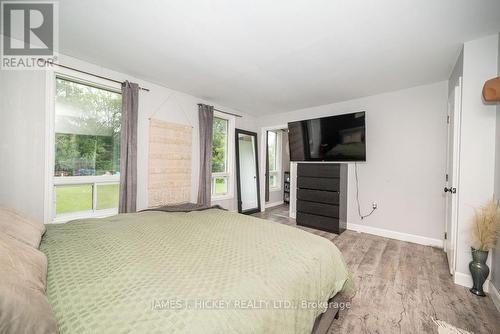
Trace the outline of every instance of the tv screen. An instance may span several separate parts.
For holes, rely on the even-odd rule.
[[[290,157],[290,161],[337,161],[341,162],[352,161],[366,161],[365,124],[365,112],[352,113],[328,117],[299,121],[288,123],[289,135]]]

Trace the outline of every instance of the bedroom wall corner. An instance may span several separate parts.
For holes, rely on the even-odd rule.
[[[373,215],[363,220],[358,217],[355,195],[354,163],[349,165],[348,210],[348,223],[352,226],[364,226],[366,231],[392,231],[392,237],[412,235],[414,240],[432,240],[432,244],[440,244],[443,237],[445,220],[445,204],[442,187],[446,161],[446,146],[447,80],[434,83],[341,102],[261,117],[258,124],[261,129],[293,121],[347,113],[363,110],[367,112],[366,120],[367,132],[367,162],[358,163],[361,211],[365,214],[371,207],[372,201],[377,201],[379,208]],[[292,188],[290,209],[294,209]]]

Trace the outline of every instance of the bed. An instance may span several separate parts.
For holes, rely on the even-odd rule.
[[[338,249],[328,240],[296,228],[218,209],[210,209],[202,211],[182,212],[165,212],[153,211],[120,215],[103,219],[84,219],[62,224],[46,225],[47,230],[39,247],[48,257],[47,296],[54,313],[60,333],[310,333],[316,320],[326,309],[326,302],[342,290],[348,278],[347,268]]]

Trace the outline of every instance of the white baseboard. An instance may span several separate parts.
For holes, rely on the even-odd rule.
[[[358,224],[351,224],[347,223],[347,229],[360,232],[376,235],[393,239],[441,248],[443,248],[443,242],[442,240],[425,237],[399,232],[392,231]],[[489,279],[487,279],[483,287],[485,292],[487,292],[492,299],[498,310],[500,311],[500,294]],[[473,283],[471,275],[467,273],[456,272],[454,275],[454,283],[468,288],[472,287]]]
[[[489,285],[489,295],[493,301],[493,302],[500,313],[500,294],[499,292],[493,284],[491,280],[490,281],[488,285]]]
[[[277,206],[284,204],[284,201],[280,201],[280,202],[267,203],[265,204],[265,208],[269,208]]]
[[[441,248],[443,248],[443,240],[436,239],[415,235],[399,232],[368,226],[364,225],[354,224],[347,223],[347,229],[351,230],[384,237],[423,245]]]
[[[459,272],[455,272],[453,276],[454,276],[454,283],[465,287],[471,288],[473,284],[472,278],[470,274],[463,273]]]
[[[465,287],[470,288],[473,286],[473,282],[472,277],[471,275],[467,273],[455,272],[454,277],[454,283]],[[483,286],[483,288],[485,292],[489,292],[490,290],[490,281],[491,280],[487,279]]]

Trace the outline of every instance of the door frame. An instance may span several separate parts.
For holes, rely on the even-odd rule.
[[[451,118],[451,113],[453,113],[453,124],[447,122],[447,147],[446,172],[449,176],[450,157],[451,158],[452,178],[446,181],[446,187],[458,189],[460,176],[460,146],[461,142],[460,138],[461,128],[462,98],[462,77],[459,77],[457,84],[454,86],[453,97],[453,110],[450,104],[450,96],[448,99],[448,111],[447,115]],[[457,251],[458,229],[458,214],[459,190],[455,193],[446,193],[445,198],[445,228],[446,238],[443,244],[447,257],[450,274],[454,275],[456,268]],[[452,125],[453,127],[453,152],[450,152],[450,131]],[[452,245],[453,250],[453,254],[448,254],[450,249],[448,245]],[[450,230],[448,230],[448,220],[451,219]],[[452,196],[451,201],[451,208],[449,204],[450,201],[448,196]]]
[[[236,176],[237,196],[238,212],[244,214],[251,214],[256,213],[261,211],[260,187],[259,168],[258,158],[259,154],[258,147],[258,137],[257,133],[241,129],[235,129],[235,138]],[[242,207],[241,196],[240,173],[240,162],[239,158],[240,154],[239,149],[239,134],[243,134],[255,137],[254,138],[255,150],[255,166],[256,176],[257,208],[250,209],[243,212]]]

